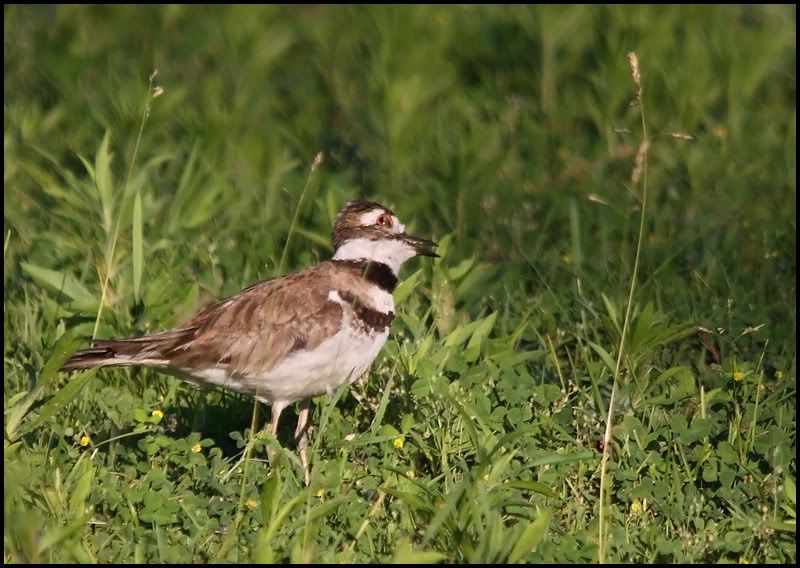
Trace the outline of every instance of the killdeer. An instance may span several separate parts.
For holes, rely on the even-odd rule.
[[[271,406],[270,431],[276,435],[281,412],[290,404],[300,401],[300,411],[295,434],[307,485],[311,479],[306,451],[310,398],[325,393],[330,394],[341,385],[354,382],[366,372],[386,342],[394,315],[393,291],[397,283],[400,265],[416,255],[436,257],[435,242],[407,235],[404,226],[390,209],[371,201],[350,201],[337,215],[332,232],[335,253],[331,259],[297,273],[262,281],[202,310],[185,325],[154,335],[124,339],[94,341],[94,347],[76,352],[62,367],[62,371],[115,366],[145,366],[173,375],[196,386],[215,386],[250,395]]]

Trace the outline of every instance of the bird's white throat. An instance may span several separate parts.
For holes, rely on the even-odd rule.
[[[401,265],[406,261],[413,257],[417,254],[410,245],[399,239],[389,239],[373,240],[356,238],[347,241],[338,248],[332,260],[365,260],[382,263],[390,267],[393,273],[397,276]]]

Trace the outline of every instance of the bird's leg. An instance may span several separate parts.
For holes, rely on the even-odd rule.
[[[309,463],[307,454],[308,436],[308,421],[310,406],[310,399],[305,399],[300,402],[300,411],[298,418],[297,426],[294,435],[304,472],[304,482],[307,487],[310,483],[310,474]]]
[[[277,442],[278,423],[282,412],[286,406],[286,403],[281,401],[274,401],[271,405],[271,421],[267,430],[275,437]],[[275,463],[275,450],[270,444],[267,448],[268,459],[271,467],[274,467]]]
[[[272,405],[271,414],[270,431],[273,435],[277,437],[277,432],[279,420],[282,412],[286,405],[285,403],[276,401]]]

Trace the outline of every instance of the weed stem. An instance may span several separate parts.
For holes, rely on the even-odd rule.
[[[638,181],[640,174],[642,182],[642,193],[639,230],[634,264],[630,284],[626,310],[614,372],[612,389],[607,413],[600,473],[599,518],[599,540],[598,559],[599,563],[606,563],[607,543],[605,524],[605,504],[608,480],[606,474],[610,451],[611,432],[616,394],[618,387],[621,365],[624,353],[626,337],[630,321],[633,301],[642,247],[647,199],[647,162],[649,147],[649,141],[646,125],[640,74],[637,55],[632,51],[628,56],[634,82],[637,88],[637,100],[640,113],[642,130],[642,140],[639,147],[632,176],[634,182]]]
[[[123,207],[120,206],[111,244],[106,261],[106,269],[97,313],[92,335],[92,340],[96,337],[99,325],[103,307],[105,303],[110,276],[112,272],[113,259],[119,234],[119,229],[122,218]],[[146,122],[149,117],[151,109],[151,102],[153,98],[153,82],[157,74],[156,70],[149,76],[148,94],[132,156],[130,162],[122,195],[126,195],[132,174],[133,169],[137,156]]]

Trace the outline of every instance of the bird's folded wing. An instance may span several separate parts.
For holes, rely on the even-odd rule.
[[[276,280],[265,281],[244,290],[238,294],[208,307],[177,331],[181,332],[181,340],[173,342],[161,353],[171,367],[182,369],[202,369],[223,367],[235,374],[266,373],[294,352],[313,349],[340,329],[343,314],[341,305],[331,300],[329,294],[331,287],[324,273],[312,270]]]

